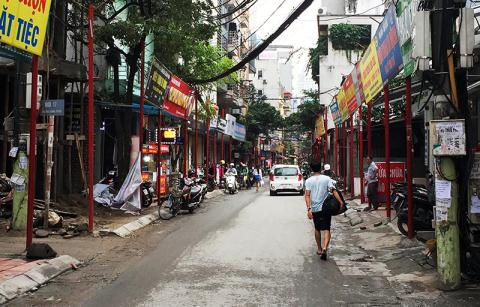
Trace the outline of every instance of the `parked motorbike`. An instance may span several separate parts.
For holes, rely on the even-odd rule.
[[[153,203],[153,199],[155,194],[155,189],[154,191],[153,185],[151,181],[143,181],[141,185],[142,196],[142,200],[141,204],[143,208],[147,208],[148,207]]]
[[[414,231],[423,230],[432,230],[433,208],[434,205],[429,198],[428,190],[424,186],[418,185],[413,185],[412,197],[413,199],[413,225]],[[408,204],[407,197],[408,189],[407,185],[403,183],[399,184],[397,183],[392,186],[391,200],[394,208],[397,214],[397,225],[401,233],[406,236],[408,235]]]
[[[166,220],[170,219],[178,214],[182,210],[189,211],[189,213],[193,213],[196,208],[198,208],[203,197],[202,187],[196,184],[194,179],[188,178],[181,178],[178,183],[173,186],[169,195],[165,198],[161,200],[161,203],[158,208],[160,218]]]
[[[13,204],[13,200],[12,187],[8,179],[0,177],[0,218],[9,218],[12,216]]]
[[[234,174],[228,173],[226,174],[225,175],[225,193],[233,194],[237,192],[238,187],[237,186],[236,176]]]
[[[207,184],[207,191],[210,192],[214,191],[216,189],[217,185],[216,181],[214,177],[215,176],[209,176]]]

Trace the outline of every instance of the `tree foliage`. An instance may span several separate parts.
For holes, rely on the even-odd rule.
[[[285,125],[289,131],[295,131],[301,134],[313,130],[315,126],[316,114],[322,114],[325,108],[319,103],[317,90],[310,90],[303,93],[306,95],[305,102],[298,107],[298,111],[295,113],[293,113],[285,119]]]
[[[341,23],[339,24],[335,24],[330,26],[329,31],[329,38],[332,44],[332,48],[338,50],[362,50],[366,48],[370,42],[371,38],[371,25],[364,25]]]
[[[267,136],[267,137],[276,130],[284,126],[284,120],[281,115],[280,112],[261,98],[250,105],[247,113],[244,118],[245,123],[247,132],[247,139],[251,141],[255,140],[260,134]]]

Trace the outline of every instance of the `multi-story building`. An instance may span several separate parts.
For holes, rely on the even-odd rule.
[[[270,45],[267,49],[260,54],[256,61],[256,74],[252,78],[253,84],[257,91],[258,96],[266,96],[266,101],[276,108],[283,117],[287,116],[291,113],[290,99],[292,95],[293,79],[292,63],[289,60],[294,49],[293,46],[283,45]]]

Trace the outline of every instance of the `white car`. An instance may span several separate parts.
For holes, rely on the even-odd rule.
[[[277,195],[278,192],[297,192],[301,194],[299,195],[304,195],[304,182],[302,174],[298,166],[296,165],[275,165],[271,170],[269,178],[270,183],[270,195],[273,196]]]

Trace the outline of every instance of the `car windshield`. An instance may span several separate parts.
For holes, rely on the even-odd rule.
[[[274,175],[277,176],[296,176],[298,175],[298,171],[297,168],[291,167],[283,167],[279,168],[276,168],[274,171]]]

